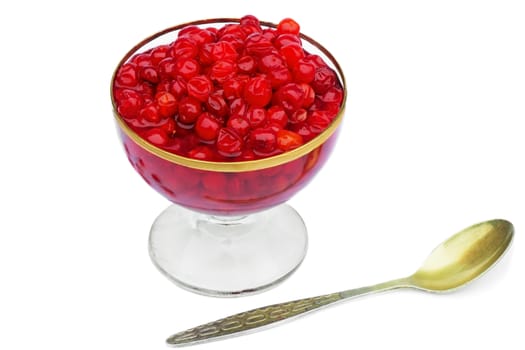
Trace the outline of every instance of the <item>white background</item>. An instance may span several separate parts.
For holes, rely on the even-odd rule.
[[[504,218],[513,222],[517,233],[510,253],[484,278],[453,294],[435,295],[405,290],[356,300],[280,327],[243,337],[202,345],[202,349],[247,349],[289,348],[372,349],[388,348],[420,349],[523,349],[524,278],[525,186],[525,9],[522,1],[406,1],[203,1],[127,1],[110,2],[4,1],[0,7],[0,116],[1,179],[0,184],[0,349],[165,349],[164,340],[171,333],[253,307],[371,284],[412,273],[437,244],[460,229],[485,219]],[[285,17],[295,17],[305,33],[322,42],[338,58],[347,76],[349,91],[347,114],[334,155],[315,181],[289,202],[303,215],[309,229],[310,248],[302,267],[282,285],[266,293],[238,299],[221,299],[198,296],[178,288],[154,269],[147,252],[147,235],[152,221],[169,203],[144,183],[127,162],[115,131],[108,88],[115,64],[132,45],[160,29],[190,20],[246,14],[276,22]]]

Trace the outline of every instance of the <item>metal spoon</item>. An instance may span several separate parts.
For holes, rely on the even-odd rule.
[[[174,346],[192,345],[199,343],[247,333],[266,326],[323,308],[333,303],[362,295],[400,288],[413,288],[429,292],[442,292],[454,290],[477,278],[490,268],[504,253],[510,245],[514,231],[513,226],[510,222],[498,219],[477,224],[467,228],[451,237],[436,248],[418,270],[411,276],[386,282],[371,286],[348,290],[340,292],[267,306],[230,316],[225,318],[174,334],[167,339],[168,344]]]

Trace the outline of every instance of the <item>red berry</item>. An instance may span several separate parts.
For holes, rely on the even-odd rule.
[[[285,34],[285,33],[297,35],[300,31],[300,27],[299,24],[292,19],[290,18],[286,18],[282,20],[278,24],[277,28],[277,32],[280,34]]]
[[[278,88],[288,83],[292,82],[292,75],[289,70],[288,68],[284,67],[279,69],[273,70],[268,73],[268,78],[269,78],[271,82],[272,88]]]
[[[123,118],[130,119],[137,117],[138,114],[144,103],[142,96],[134,90],[125,89],[120,91],[117,100],[117,111]]]
[[[161,80],[162,79],[173,79],[177,77],[176,65],[176,61],[172,58],[168,57],[159,62],[158,67],[159,72]]]
[[[331,118],[325,112],[321,111],[313,111],[309,117],[308,115],[307,123],[310,127],[310,129],[314,134],[318,134],[325,130],[330,124],[331,122]]]
[[[343,92],[341,89],[334,86],[331,86],[321,97],[321,99],[324,103],[340,105],[343,99]]]
[[[238,69],[241,73],[250,74],[254,72],[256,67],[256,63],[253,57],[248,55],[246,55],[242,57],[237,61],[237,65]]]
[[[283,151],[288,151],[296,148],[302,145],[303,141],[302,136],[292,131],[286,130],[279,130],[277,133],[277,147]]]
[[[266,111],[264,108],[254,107],[250,107],[246,113],[246,117],[252,129],[258,128],[264,126],[265,123],[266,125],[267,119]]]
[[[203,145],[201,145],[194,148],[188,152],[188,156],[195,159],[208,161],[212,161],[214,157],[214,154],[210,147]]]
[[[250,55],[258,57],[271,53],[275,50],[275,48],[270,40],[261,33],[254,33],[247,37],[245,44],[246,52]]]
[[[151,52],[151,58],[152,62],[154,65],[158,65],[160,61],[168,57],[170,49],[168,45],[160,45],[162,46],[155,47]]]
[[[233,34],[226,34],[228,35],[224,35],[221,39],[221,41],[225,42],[230,43],[237,53],[242,53],[244,49],[244,40],[242,36],[241,35]]]
[[[193,124],[202,112],[202,107],[199,101],[192,97],[187,97],[180,101],[179,106],[179,115],[178,120],[185,124]]]
[[[270,53],[260,57],[258,66],[260,71],[264,73],[267,73],[273,70],[284,68],[285,68],[285,62],[282,56],[275,53]]]
[[[160,115],[164,117],[169,117],[174,115],[177,111],[178,107],[176,98],[172,94],[168,92],[160,92],[155,96],[155,100],[158,106],[158,110]]]
[[[314,103],[315,99],[315,93],[313,89],[310,85],[305,83],[301,83],[300,85],[303,90],[304,94],[304,98],[302,106],[304,108],[308,108]]]
[[[222,40],[216,43],[212,44],[211,58],[213,62],[221,60],[231,61],[235,62],[238,58],[238,54],[234,46],[231,42],[225,41],[224,38]]]
[[[250,134],[250,140],[253,150],[256,154],[264,156],[270,154],[275,151],[277,144],[275,131],[274,133],[272,129],[267,129],[259,128],[254,130]]]
[[[308,116],[308,114],[306,110],[302,108],[300,108],[296,110],[290,115],[289,122],[293,124],[301,123],[307,120]]]
[[[278,124],[279,125],[283,128],[287,125],[288,121],[288,117],[286,112],[283,107],[279,106],[273,106],[268,109],[267,113],[268,119],[269,122]]]
[[[329,88],[334,86],[337,80],[335,73],[328,67],[324,65],[324,67],[317,68],[315,74],[314,79],[311,84],[313,88],[317,94],[324,94]]]
[[[280,34],[275,38],[274,43],[275,47],[278,49],[290,44],[296,44],[301,45],[301,41],[299,37],[295,35],[291,34]]]
[[[267,105],[271,101],[272,95],[272,89],[271,84],[269,80],[263,77],[254,77],[249,80],[245,86],[244,97],[246,101],[249,104],[256,107],[263,107]]]
[[[117,73],[116,77],[116,81],[117,86],[122,87],[133,87],[137,85],[138,81],[137,66],[132,63],[126,63],[121,66]]]
[[[293,67],[305,56],[304,51],[301,46],[302,45],[296,44],[290,44],[283,46],[280,50],[280,54],[284,57],[288,66]]]
[[[246,36],[244,33],[241,29],[241,25],[239,24],[235,24],[231,23],[233,24],[227,24],[218,30],[217,35],[217,37],[220,41],[225,36],[230,34],[238,36],[244,39]]]
[[[144,132],[143,137],[145,139],[149,142],[157,146],[163,146],[167,144],[169,139],[165,131],[161,128],[153,128]]]
[[[245,116],[248,109],[248,106],[245,101],[241,98],[236,98],[238,99],[235,99],[231,102],[229,107],[230,111],[230,116],[239,116],[243,117]]]
[[[185,37],[193,41],[198,47],[203,45],[209,43],[216,41],[216,34],[213,28],[208,28],[204,29],[194,26],[190,26],[192,27],[187,27],[187,30],[183,29],[179,32],[179,37]]]
[[[309,125],[304,122],[303,123],[293,124],[292,127],[292,131],[296,132],[298,134],[302,137],[304,143],[308,142],[316,136],[311,130],[309,126]]]
[[[151,56],[150,53],[141,53],[132,57],[130,61],[135,64],[139,67],[152,67],[156,64],[154,64]]]
[[[228,119],[227,124],[228,127],[233,130],[240,136],[242,137],[246,135],[250,129],[250,124],[248,120],[244,117],[238,116],[233,116]]]
[[[289,83],[279,88],[279,89],[276,93],[276,103],[282,106],[287,112],[291,113],[300,108],[301,108],[304,101],[304,92],[302,88],[299,84],[295,83]]]
[[[218,135],[216,144],[218,152],[222,155],[226,157],[235,157],[240,155],[242,150],[243,143],[240,137],[232,130],[228,128],[221,128]]]
[[[315,75],[316,68],[312,63],[307,61],[303,57],[297,61],[297,62],[293,67],[292,71],[295,81],[301,83],[310,83],[314,79]]]
[[[188,80],[195,76],[199,74],[200,69],[200,65],[195,59],[191,58],[179,58],[175,63],[175,70],[176,74],[182,77],[187,80]]]
[[[229,79],[223,82],[222,86],[223,88],[223,95],[225,99],[230,100],[241,97],[244,90],[245,85],[247,81],[247,79],[240,78],[238,75],[237,77]]]
[[[165,122],[160,125],[160,126],[166,133],[169,137],[171,137],[175,135],[176,131],[176,123],[174,119],[172,118],[168,118]]]
[[[317,68],[325,67],[326,65],[326,64],[322,58],[318,55],[312,54],[310,54],[304,57],[305,61],[313,64],[317,70]]]
[[[151,83],[155,84],[159,82],[159,75],[157,71],[154,67],[149,66],[145,66],[140,68],[139,75],[141,79]]]
[[[260,23],[258,18],[252,15],[244,15],[240,20],[240,24],[243,25],[249,25],[260,26]]]
[[[139,113],[139,117],[142,121],[144,125],[153,126],[159,126],[157,125],[162,119],[162,118],[159,112],[159,109],[157,104],[153,102],[151,102],[143,107],[140,111]]]
[[[187,84],[183,77],[177,76],[176,78],[172,80],[168,87],[167,91],[168,91],[177,98],[179,99],[181,98],[188,93],[187,88]]]
[[[226,102],[222,96],[214,93],[209,96],[206,102],[206,110],[215,116],[216,118],[221,119],[226,116],[229,110],[228,106]]]
[[[212,65],[209,75],[210,78],[214,81],[221,83],[231,78],[235,75],[237,68],[237,64],[233,61],[223,60],[219,60]]]
[[[195,131],[198,136],[203,140],[208,141],[212,141],[216,139],[218,135],[221,126],[217,120],[208,112],[205,112],[200,115],[196,121],[195,126]]]
[[[195,58],[198,52],[198,48],[194,41],[186,37],[184,37],[176,40],[172,46],[171,51],[171,55],[177,59],[182,58]]]
[[[211,93],[213,89],[213,85],[210,79],[203,75],[199,75],[191,78],[187,83],[187,89],[188,95],[193,97],[202,102],[206,101]]]

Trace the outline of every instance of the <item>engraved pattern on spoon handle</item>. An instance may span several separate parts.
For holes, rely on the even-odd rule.
[[[222,337],[238,333],[243,333],[255,328],[266,326],[319,308],[345,298],[339,292],[330,294],[272,305],[259,308],[237,314],[205,324],[196,327],[173,335],[167,339],[167,343],[171,345],[182,345],[190,343],[193,344],[204,341],[208,339]]]

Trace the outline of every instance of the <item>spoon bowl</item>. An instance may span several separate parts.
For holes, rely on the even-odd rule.
[[[473,225],[456,234],[435,248],[417,271],[411,276],[369,286],[262,307],[234,315],[177,333],[167,339],[168,344],[174,346],[190,345],[212,340],[248,333],[260,328],[272,325],[278,322],[291,319],[323,308],[336,302],[368,294],[403,288],[413,288],[429,292],[440,292],[451,291],[463,286],[482,275],[496,263],[508,249],[512,240],[514,231],[513,225],[509,221],[497,219]]]
[[[454,290],[476,279],[489,269],[504,254],[512,239],[514,230],[512,224],[505,220],[498,219],[477,224],[469,227],[453,236],[435,248],[417,271],[408,279],[412,287],[428,291],[439,292]]]

